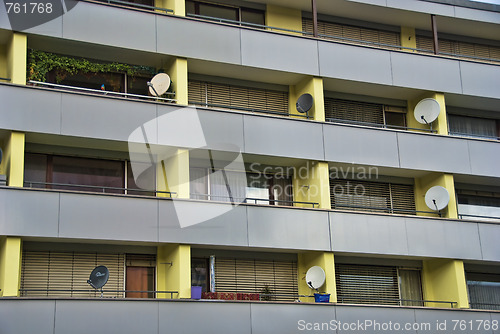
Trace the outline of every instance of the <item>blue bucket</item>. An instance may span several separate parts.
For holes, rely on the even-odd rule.
[[[202,287],[200,286],[192,286],[191,289],[191,299],[201,299],[202,291]]]
[[[331,294],[324,294],[314,293],[315,302],[318,303],[329,303],[330,295]]]

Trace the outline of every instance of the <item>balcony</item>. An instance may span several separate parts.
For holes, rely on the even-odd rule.
[[[432,331],[436,326],[447,327],[447,332],[452,333],[453,320],[469,324],[469,320],[475,324],[481,322],[489,325],[498,324],[499,315],[495,312],[459,310],[425,309],[410,307],[373,306],[359,305],[337,305],[243,302],[234,301],[138,300],[103,299],[98,300],[78,299],[4,299],[0,305],[0,312],[4,315],[0,321],[2,328],[7,329],[6,334],[36,332],[41,334],[58,333],[79,333],[88,332],[90,318],[93,326],[107,332],[134,333],[145,333],[184,332],[193,333],[206,331],[208,325],[212,331],[219,333],[234,333],[236,327],[238,333],[300,333],[308,328],[334,332],[339,327],[329,327],[344,324],[346,331],[357,330],[360,322],[364,325],[361,330],[370,333],[376,333],[378,327],[389,329],[389,321],[403,332]]]

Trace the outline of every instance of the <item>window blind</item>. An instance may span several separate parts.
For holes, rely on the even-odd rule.
[[[288,114],[288,92],[248,87],[236,86],[218,83],[189,80],[188,85],[188,89],[189,103],[195,105],[208,106],[240,110],[278,114]]]
[[[392,49],[397,49],[400,44],[400,38],[399,33],[395,32],[361,27],[335,23],[324,21],[318,21],[318,34],[323,35],[323,38],[332,40],[345,41],[344,39],[351,39],[357,41],[347,41],[346,42],[364,45],[368,45]],[[307,18],[303,18],[302,23],[302,30],[310,34],[313,34],[313,21]],[[377,44],[385,44],[384,46]]]
[[[399,297],[397,267],[385,266],[353,265],[341,264],[335,264],[336,276],[336,285],[338,301],[342,303],[365,304],[374,304],[399,305]]]
[[[412,185],[399,184],[342,179],[331,179],[330,186],[331,206],[335,209],[341,209],[357,211],[383,212],[390,213],[415,214],[415,207],[414,190]]]
[[[346,120],[354,122],[380,124],[384,124],[384,118],[383,114],[384,110],[384,106],[380,104],[346,100],[331,98],[325,98],[325,117],[328,119],[337,119]]]
[[[479,309],[500,310],[500,275],[495,274],[467,273],[467,283],[469,295],[470,307],[472,308]]]
[[[265,286],[268,286],[275,296],[271,296],[271,300],[282,301],[289,301],[296,300],[298,295],[297,270],[297,263],[292,261],[263,260],[251,259],[217,258],[215,262],[215,286],[217,292],[252,293],[261,293]]]
[[[449,133],[453,135],[458,135],[476,137],[487,138],[491,138],[495,139],[499,137],[497,131],[497,122],[495,119],[491,119],[472,117],[458,115],[448,114],[449,129]]]
[[[38,296],[63,297],[100,297],[100,292],[90,291],[94,290],[87,282],[91,272],[97,265],[103,265],[107,267],[110,273],[108,283],[104,286],[104,291],[109,290],[124,290],[124,254],[77,253],[76,252],[24,251],[22,258],[21,281],[21,289],[26,289],[27,291],[22,291],[21,296],[27,296],[34,297]],[[105,293],[105,296],[112,297],[122,298],[124,294],[117,292],[112,293]],[[67,291],[28,291],[32,289],[53,290],[69,290]],[[72,290],[87,290],[90,292],[72,291]]]

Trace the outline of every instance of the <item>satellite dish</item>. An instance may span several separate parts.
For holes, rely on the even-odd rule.
[[[95,289],[101,289],[102,292],[102,287],[106,284],[109,278],[109,271],[107,267],[103,266],[98,266],[91,272],[89,280],[86,282],[89,284]]]
[[[439,211],[445,208],[448,204],[450,200],[450,196],[446,188],[439,186],[433,186],[426,192],[425,197],[425,202],[428,207],[432,210]]]
[[[326,276],[324,271],[321,267],[317,266],[313,266],[307,271],[306,276],[306,282],[309,287],[316,290],[320,288],[325,282]]]
[[[147,82],[148,88],[149,86],[149,91],[151,95],[159,97],[165,93],[168,89],[170,85],[171,81],[169,76],[165,73],[158,73],[150,80],[152,81]]]
[[[296,103],[296,108],[298,112],[302,113],[306,113],[312,108],[313,102],[313,98],[311,94],[306,93],[301,95],[298,99]]]
[[[436,120],[440,112],[440,105],[438,101],[432,98],[425,98],[418,102],[418,103],[415,107],[414,112],[414,116],[417,121],[422,124],[429,124]]]

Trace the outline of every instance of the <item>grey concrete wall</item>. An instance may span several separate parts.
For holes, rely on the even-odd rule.
[[[62,17],[28,30],[33,34],[149,52],[251,67],[372,83],[401,87],[431,90],[496,98],[500,98],[498,87],[500,67],[493,65],[474,63],[395,51],[389,51],[316,40],[295,36],[199,21],[192,19],[105,6],[93,3],[81,2]],[[433,12],[437,8],[436,14],[443,15],[441,9],[454,11],[454,7],[413,0],[398,0],[386,5],[412,11],[426,7]],[[462,14],[473,13],[474,19],[480,19],[483,15],[486,21],[491,20],[491,15],[495,15],[498,24],[499,13],[466,9]]]
[[[244,205],[234,206],[230,204],[206,201],[157,199],[140,197],[19,189],[5,187],[0,189],[0,235],[70,239],[184,243],[196,245],[212,245],[302,250],[332,251],[338,253],[375,254],[418,257],[457,258],[467,260],[500,261],[500,225],[433,218],[360,213],[330,212],[319,210],[256,205]]]
[[[148,144],[189,148],[208,148],[225,151],[272,156],[376,166],[483,176],[500,177],[500,145],[495,142],[446,136],[328,123],[321,123],[301,120],[233,112],[181,107],[95,96],[91,96],[2,84],[0,88],[0,98],[4,106],[0,110],[0,129],[121,141],[146,142],[145,132]]]
[[[310,332],[314,333],[340,333],[344,332],[365,333],[456,333],[460,332],[494,334],[497,330],[474,327],[472,331],[462,331],[454,329],[455,321],[465,322],[466,326],[480,326],[480,321],[489,323],[500,318],[498,312],[397,307],[294,303],[259,303],[199,300],[201,301],[136,300],[88,299],[79,300],[51,299],[40,300],[26,299],[0,299],[0,328],[3,334],[35,333],[44,334],[85,334],[90,332],[131,334],[190,333],[247,334],[266,334],[270,333],[283,334]],[[338,331],[338,326],[349,326],[342,329]]]

